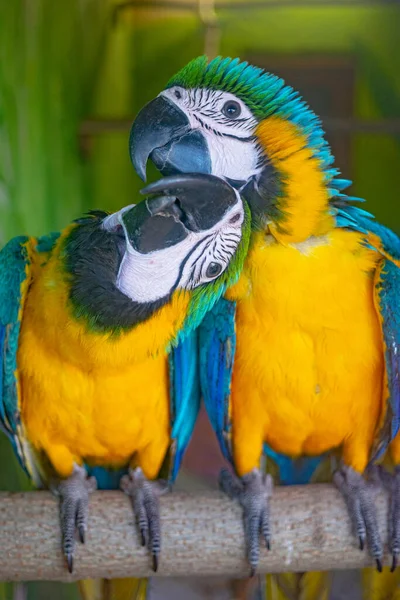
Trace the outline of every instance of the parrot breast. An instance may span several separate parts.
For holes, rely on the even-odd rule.
[[[379,254],[361,247],[359,234],[341,230],[335,230],[309,244],[292,244],[284,246],[276,242],[272,236],[256,235],[245,269],[244,278],[248,277],[251,285],[238,284],[236,292],[244,295],[238,300],[236,317],[237,345],[232,391],[233,447],[238,474],[246,473],[257,466],[263,441],[275,451],[290,456],[317,455],[344,444],[344,455],[348,464],[361,471],[365,468],[382,407],[383,363],[383,345],[380,327],[373,300],[373,270],[379,258]],[[229,294],[230,299],[235,299],[234,287]]]

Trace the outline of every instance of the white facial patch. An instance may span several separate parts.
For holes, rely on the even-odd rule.
[[[227,137],[218,137],[212,132],[206,130],[203,132],[206,139],[210,154],[212,167],[212,174],[224,178],[242,181],[246,181],[253,175],[257,174],[261,169],[257,168],[258,160],[258,153],[256,147],[253,143],[246,143],[238,139]]]
[[[174,87],[164,91],[159,95],[165,97],[185,113],[193,130],[200,129],[206,139],[210,154],[213,174],[220,177],[246,181],[252,176],[258,174],[261,170],[260,160],[262,152],[258,145],[254,135],[258,122],[245,103],[231,93],[201,88],[186,89],[179,87]],[[231,106],[237,106],[238,116],[230,117],[226,111]]]
[[[191,290],[202,284],[215,280],[225,271],[241,240],[241,233],[244,216],[244,209],[238,193],[236,191],[237,202],[213,228],[199,232],[190,232],[184,240],[171,247],[145,254],[140,253],[132,247],[126,234],[126,251],[120,266],[116,284],[119,290],[134,301],[141,303],[149,303],[161,299],[177,288]],[[124,226],[121,218],[120,223]]]

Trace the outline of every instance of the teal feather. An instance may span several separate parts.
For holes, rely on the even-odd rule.
[[[352,185],[352,181],[347,179],[336,179],[331,182],[331,186],[335,188],[340,191],[344,190]]]
[[[29,266],[29,258],[25,245],[29,238],[22,236],[12,239],[0,252],[0,358],[1,362],[0,391],[0,419],[2,428],[9,438],[17,456],[29,476],[27,465],[22,448],[21,441],[18,436],[19,416],[19,408],[17,388],[17,381],[15,375],[17,368],[17,353],[20,327],[21,323],[19,317],[22,299],[22,286],[26,280]]]
[[[192,435],[200,407],[200,388],[198,376],[198,354],[197,350],[198,340],[198,331],[192,331],[178,346],[171,351],[169,358],[170,393],[171,413],[172,463],[170,469],[170,482],[174,481],[178,473],[184,453]]]
[[[400,288],[400,269],[389,260],[385,260],[380,267],[380,277],[376,284],[376,296],[378,309],[381,317],[383,338],[385,342],[384,349],[386,370],[389,392],[389,398],[387,402],[387,409],[384,422],[375,445],[374,460],[382,456],[389,444],[400,430],[400,310],[399,306]]]

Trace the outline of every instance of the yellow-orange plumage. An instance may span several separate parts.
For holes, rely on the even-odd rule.
[[[182,323],[188,301],[186,295],[181,293],[175,297],[172,303],[163,308],[151,319],[128,332],[115,336],[90,331],[84,320],[77,321],[72,315],[68,299],[68,290],[58,251],[54,249],[48,263],[41,253],[32,266],[33,282],[24,308],[18,353],[18,363],[21,398],[22,421],[31,444],[38,450],[44,450],[59,475],[65,478],[71,474],[74,462],[117,466],[134,463],[140,465],[147,477],[154,478],[158,473],[169,444],[170,426],[167,361],[162,351]]]
[[[254,235],[241,280],[229,293],[228,298],[238,299],[236,318],[237,345],[232,386],[231,410],[233,427],[232,436],[235,465],[239,474],[243,475],[258,466],[264,441],[275,451],[291,456],[317,455],[342,445],[344,462],[361,473],[365,469],[382,409],[384,361],[381,328],[374,305],[373,274],[377,263],[382,259],[379,253],[363,247],[361,234],[334,228],[328,212],[328,195],[318,160],[311,156],[304,139],[292,124],[272,117],[263,121],[256,132],[270,160],[284,177],[283,224],[269,223],[265,230]]]
[[[284,216],[283,220],[270,223],[270,230],[281,243],[300,242],[312,235],[320,235],[334,227],[334,220],[327,210],[329,197],[323,174],[317,158],[313,156],[312,150],[307,146],[306,139],[299,132],[294,125],[280,118],[272,117],[261,122],[257,129],[256,134],[271,163],[280,174],[282,190],[281,206]]]
[[[243,275],[251,281],[250,291],[237,304],[237,345],[232,392],[233,441],[236,465],[240,473],[246,473],[258,464],[263,440],[268,442],[275,451],[294,456],[302,454],[319,454],[344,443],[344,453],[348,463],[359,472],[364,470],[382,404],[383,357],[380,327],[373,305],[373,281],[371,273],[379,257],[374,252],[361,248],[358,234],[335,230],[325,236],[297,245],[281,246],[272,236],[261,233],[257,235]]]

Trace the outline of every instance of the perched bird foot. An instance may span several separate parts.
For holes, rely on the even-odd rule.
[[[60,498],[60,514],[63,552],[66,559],[69,573],[73,573],[73,563],[75,543],[75,530],[77,529],[81,543],[85,543],[85,539],[87,527],[89,503],[89,496],[97,487],[97,483],[95,477],[88,477],[85,468],[75,465],[72,475],[66,479],[60,481],[51,485],[52,492]]]
[[[380,466],[379,468],[379,476],[381,481],[389,492],[390,497],[389,512],[389,525],[388,529],[389,533],[389,550],[392,555],[392,562],[391,571],[393,572],[397,566],[400,553],[400,466],[395,467],[392,474]]]
[[[366,481],[364,477],[349,466],[342,466],[333,476],[334,483],[342,494],[346,502],[354,533],[358,537],[360,550],[364,549],[366,542],[370,553],[376,562],[377,570],[381,573],[382,567],[383,547],[379,532],[375,505],[374,500],[377,487],[373,481]]]
[[[251,577],[255,574],[259,559],[259,540],[261,534],[264,539],[267,549],[270,549],[271,532],[270,525],[270,513],[269,500],[272,494],[273,488],[273,481],[271,476],[262,474],[257,468],[239,479],[227,470],[223,469],[220,475],[219,482],[221,490],[227,494],[230,498],[238,501],[243,508],[243,515],[245,535],[247,550],[247,558],[251,568]]]
[[[121,489],[130,497],[137,524],[140,532],[142,546],[146,546],[151,554],[153,563],[153,570],[156,572],[158,568],[161,544],[161,534],[159,504],[159,496],[168,491],[168,484],[162,480],[150,481],[146,479],[140,467],[134,469],[130,469],[129,474],[122,477],[120,485]]]

